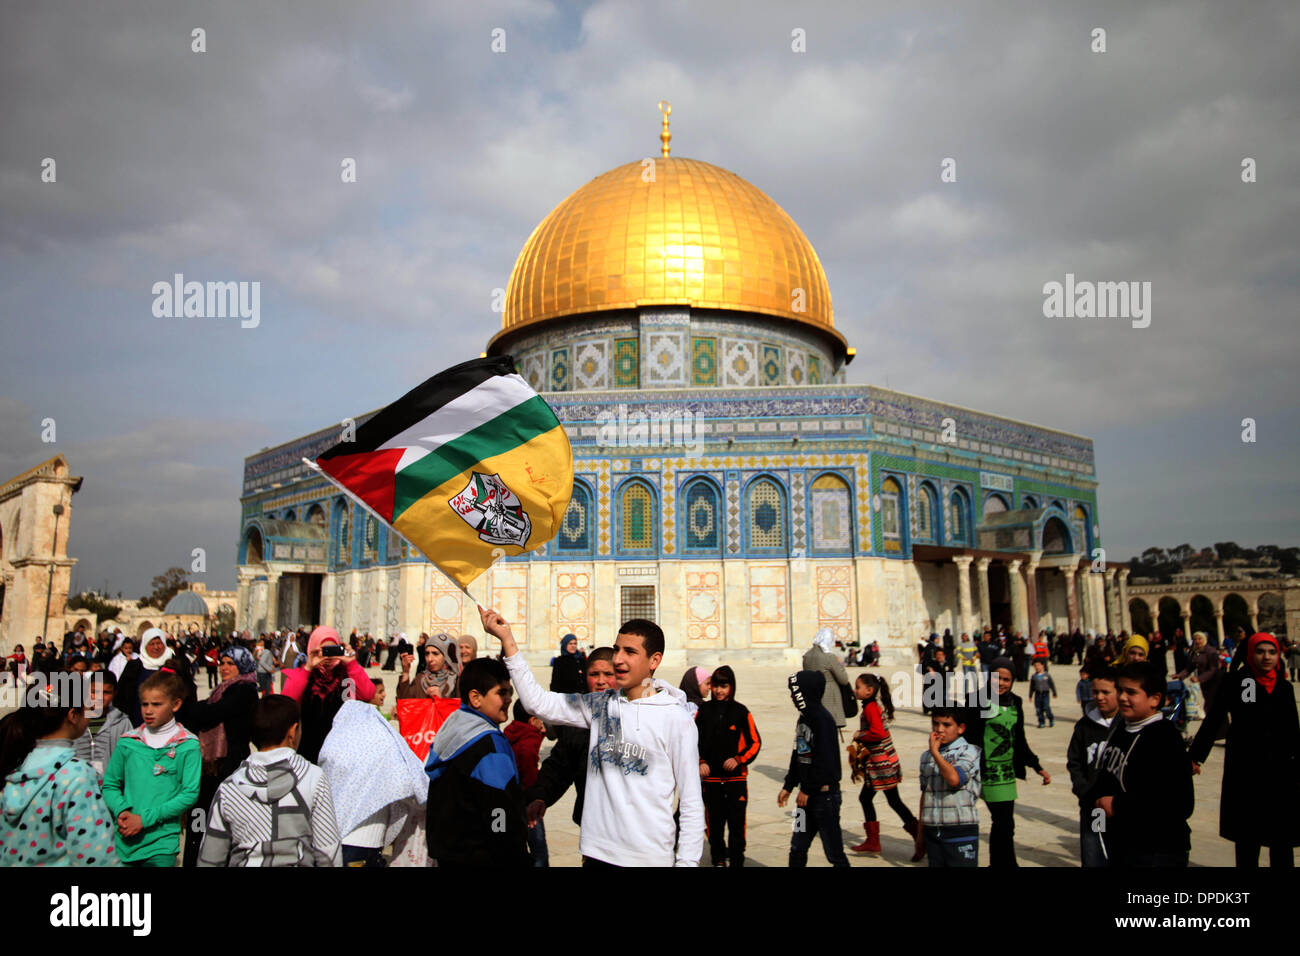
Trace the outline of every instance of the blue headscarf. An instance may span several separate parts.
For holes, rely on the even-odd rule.
[[[230,658],[236,665],[241,675],[254,673],[256,669],[256,664],[250,652],[242,646],[232,644],[220,652],[220,656]]]

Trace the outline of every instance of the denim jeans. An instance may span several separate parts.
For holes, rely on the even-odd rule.
[[[1080,843],[1081,867],[1105,867],[1111,865],[1103,848],[1101,834],[1093,831],[1091,824],[1092,819],[1091,811],[1086,811],[1081,814],[1080,823]]]
[[[956,840],[943,828],[927,826],[923,828],[928,863],[929,867],[953,867],[972,868],[978,866],[978,832],[963,835]]]
[[[549,867],[549,854],[544,823],[540,818],[534,827],[527,830],[527,841],[532,854],[533,867]]]
[[[1038,692],[1033,694],[1038,726],[1043,726],[1045,720],[1054,724],[1054,717],[1051,709],[1050,696],[1050,692]]]
[[[792,835],[788,861],[789,867],[806,867],[808,852],[815,834],[820,835],[827,861],[836,867],[846,867],[850,865],[844,850],[840,822],[841,793],[836,783],[831,790],[811,794],[805,807],[795,809],[804,811],[802,816],[796,814],[796,827]]]

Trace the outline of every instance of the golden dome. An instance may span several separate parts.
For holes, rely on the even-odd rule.
[[[676,305],[767,314],[813,326],[844,342],[833,328],[831,297],[819,257],[798,226],[767,194],[733,173],[702,161],[673,157],[655,158],[651,183],[647,163],[639,160],[608,171],[572,193],[536,227],[521,251],[508,283],[502,334],[556,317],[644,306]]]

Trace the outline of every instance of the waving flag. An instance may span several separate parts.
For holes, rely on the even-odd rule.
[[[516,372],[510,356],[472,360],[435,375],[357,428],[354,441],[341,441],[308,465],[324,474],[410,542],[463,589],[487,569],[497,557],[538,549],[556,534],[572,493],[573,465],[569,440],[553,411]]]

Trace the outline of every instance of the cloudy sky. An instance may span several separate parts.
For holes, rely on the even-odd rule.
[[[1091,436],[1096,441],[1103,536],[1113,559],[1151,544],[1300,543],[1297,285],[1300,280],[1300,10],[1294,3],[842,3],[812,7],[684,3],[313,3],[43,2],[0,9],[0,478],[62,451],[86,483],[76,499],[71,545],[80,562],[73,584],[139,596],[154,574],[205,547],[210,587],[232,587],[243,456],[391,400],[436,370],[479,353],[501,319],[490,307],[530,229],[566,195],[606,169],[657,153],[660,97],[672,100],[673,152],[732,169],[768,193],[797,220],[823,258],[838,326],[860,353],[848,377]],[[151,287],[179,272],[196,279],[260,281],[261,325],[242,329],[238,320],[155,318]],[[1084,280],[1152,282],[1151,326],[1139,330],[1123,319],[1044,318],[1042,286],[1069,272]],[[343,158],[356,158],[359,182],[341,183]],[[939,181],[943,158],[956,160],[957,182]],[[1243,158],[1255,159],[1258,182],[1242,183]],[[44,158],[56,159],[57,182],[40,181]],[[207,52],[191,52],[193,28],[205,29]],[[1257,442],[1242,442],[1242,419],[1256,420]],[[41,442],[43,419],[56,420],[56,443]],[[1105,53],[1092,52],[1094,28],[1105,29]],[[804,30],[806,53],[792,51],[793,30]],[[505,52],[492,52],[494,29],[504,29]]]

